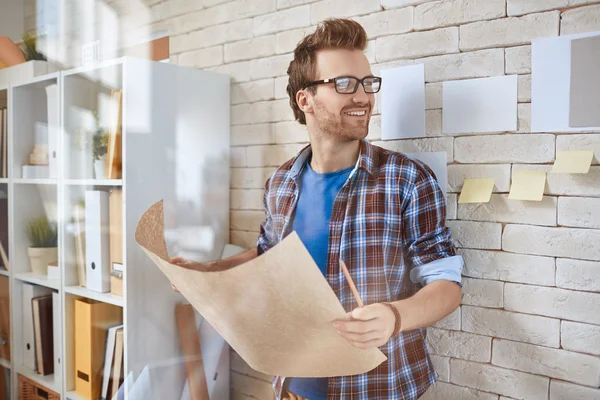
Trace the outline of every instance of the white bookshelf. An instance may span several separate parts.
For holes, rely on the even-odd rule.
[[[200,261],[218,259],[229,240],[229,159],[230,91],[229,76],[134,58],[121,58],[95,65],[53,73],[0,86],[0,107],[5,101],[9,108],[8,155],[8,178],[0,179],[0,189],[8,191],[9,235],[9,271],[0,269],[0,275],[9,277],[11,312],[11,361],[0,360],[0,365],[10,368],[12,400],[18,397],[18,373],[60,394],[61,399],[84,400],[75,391],[74,303],[77,298],[86,298],[123,308],[125,375],[133,377],[125,389],[126,397],[144,368],[148,366],[150,390],[155,399],[179,399],[185,382],[185,372],[175,320],[175,305],[185,299],[172,290],[169,282],[135,242],[134,234],[137,223],[147,208],[162,199],[165,206],[165,230],[170,254],[189,257]],[[72,227],[73,208],[90,189],[108,191],[119,189],[123,191],[123,254],[125,267],[123,296],[93,291],[79,285]],[[23,366],[22,344],[22,290],[24,283],[47,287],[59,294],[61,307],[61,379],[55,379],[54,375],[42,376]],[[112,89],[122,90],[122,176],[117,179],[95,178],[89,149],[73,149],[81,126],[88,124],[90,111],[99,111],[100,120],[107,124],[108,110],[106,99]],[[34,143],[35,122],[48,122],[47,85],[58,86],[58,101],[50,113],[55,113],[59,124],[57,150],[58,169],[56,178],[22,178],[21,169]],[[24,228],[28,219],[44,214],[56,219],[58,228],[58,261],[61,279],[55,280],[32,272],[27,252],[29,245]]]

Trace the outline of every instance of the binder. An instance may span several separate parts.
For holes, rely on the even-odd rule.
[[[22,347],[21,351],[23,356],[23,366],[33,371],[37,371],[37,364],[35,354],[35,345],[34,324],[32,304],[32,299],[38,297],[51,294],[52,290],[48,288],[27,283],[23,283],[22,288],[22,331],[23,335],[22,340]]]
[[[56,84],[53,84],[46,87],[47,103],[48,136],[48,152],[49,172],[47,176],[54,178],[58,177],[58,132],[59,126],[58,119],[59,115],[58,108],[59,110],[58,101],[58,88]]]
[[[53,314],[52,295],[46,295],[32,299],[32,304],[34,320],[35,351],[38,374],[44,376],[49,375],[54,373],[54,353],[53,349],[54,345],[53,330]]]
[[[110,289],[110,246],[109,215],[109,193],[105,191],[91,190],[87,190],[85,194],[85,240],[86,274],[86,287],[90,290],[101,292],[108,292]]]
[[[0,277],[0,344],[0,354],[0,358],[10,362],[11,356],[10,319],[10,309],[9,286],[9,279],[6,277]]]
[[[102,374],[107,331],[109,327],[117,324],[122,324],[123,315],[120,307],[88,299],[76,299],[75,304],[75,389],[77,394],[88,400],[95,400],[100,397],[102,384]]]
[[[123,203],[123,194],[121,189],[115,189],[110,193],[109,198],[110,237],[110,290],[112,294],[123,296],[123,223],[122,219]]]
[[[116,339],[118,330],[123,328],[122,324],[113,326],[108,329],[107,334],[103,367],[102,379],[101,400],[105,400],[110,397],[108,395],[111,376],[111,371],[115,354]]]
[[[114,359],[112,367],[112,384],[110,392],[108,393],[107,400],[113,398],[118,392],[118,390],[122,383],[124,379],[123,373],[124,365],[124,336],[123,327],[117,331],[116,336]]]
[[[61,311],[60,296],[58,292],[53,292],[52,295],[53,319],[53,330],[54,364],[54,379],[56,384],[60,385],[62,381],[62,344],[61,337],[62,331],[61,326]]]

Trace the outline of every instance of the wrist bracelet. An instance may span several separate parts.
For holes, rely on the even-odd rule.
[[[390,308],[393,313],[394,313],[395,319],[395,325],[394,330],[392,334],[392,336],[396,336],[400,331],[401,327],[401,317],[398,309],[392,304],[388,302],[384,302],[383,304]]]

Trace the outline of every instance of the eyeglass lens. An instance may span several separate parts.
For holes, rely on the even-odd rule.
[[[357,78],[349,77],[345,77],[336,79],[336,90],[340,93],[353,93],[357,90],[359,82]],[[381,80],[374,77],[370,77],[363,80],[363,86],[366,93],[375,93],[379,91]]]

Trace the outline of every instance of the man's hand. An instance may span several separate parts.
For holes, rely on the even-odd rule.
[[[382,304],[377,303],[367,306],[357,308],[347,315],[352,319],[348,321],[337,320],[332,323],[340,335],[347,339],[350,344],[358,348],[364,349],[378,347],[386,344],[389,340],[395,328],[395,315],[388,307]]]
[[[201,266],[201,264],[190,260],[185,259],[181,257],[173,257],[170,261],[171,264],[177,265],[183,268],[190,269],[199,270]],[[180,293],[180,292],[171,282],[172,289],[176,292]]]

